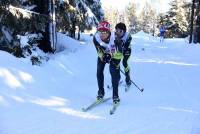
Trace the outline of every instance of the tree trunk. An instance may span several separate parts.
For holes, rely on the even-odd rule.
[[[78,38],[76,39],[80,40],[80,26],[78,26]]]
[[[57,50],[56,49],[56,41],[57,43],[56,34],[56,27],[55,12],[55,0],[49,0],[49,5],[48,3],[50,21],[49,24],[49,35],[50,45],[53,51]]]
[[[196,13],[197,17],[196,24],[196,32],[197,38],[196,36],[197,42],[198,43],[200,43],[200,0],[198,4],[197,2],[197,8]]]
[[[45,52],[54,52],[54,47],[52,47],[52,37],[49,35],[52,35],[52,31],[50,25],[51,22],[52,24],[52,15],[50,14],[52,11],[51,4],[52,6],[52,0],[34,0],[34,4],[38,7],[35,8],[35,12],[39,13],[39,14],[49,18],[49,23],[48,21],[45,25],[45,31],[35,31],[33,32],[38,32],[42,33],[43,37],[39,42],[38,47]]]
[[[192,10],[191,17],[191,21],[190,19],[191,23],[190,32],[190,36],[189,43],[193,43],[192,42],[193,37],[192,39],[193,35],[193,26],[194,16],[194,12],[195,0],[193,0],[192,3],[192,8],[191,12]]]
[[[75,14],[73,14],[71,18],[71,23],[72,23],[70,31],[70,37],[74,38],[75,39],[76,25],[76,21]]]

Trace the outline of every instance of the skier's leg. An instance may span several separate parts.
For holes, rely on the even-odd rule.
[[[163,40],[162,42],[164,42],[164,32],[163,34],[163,38],[162,36]]]
[[[100,58],[98,58],[97,63],[97,79],[98,85],[99,91],[98,89],[98,94],[97,99],[98,97],[103,98],[104,94],[105,94],[104,89],[104,74],[103,74],[105,66],[106,63],[102,62]]]
[[[120,60],[113,60],[110,64],[109,68],[110,70],[112,82],[113,90],[113,100],[119,100],[118,91],[119,82],[120,78]]]
[[[130,79],[130,69],[128,65],[128,60],[130,56],[130,54],[126,54],[126,56],[125,54],[122,62],[124,67],[125,75],[125,80],[127,85],[130,85],[131,84]]]
[[[162,44],[164,41],[164,36],[162,36]]]

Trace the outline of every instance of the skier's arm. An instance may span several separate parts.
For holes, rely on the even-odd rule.
[[[123,55],[128,55],[126,56],[131,55],[131,43],[132,39],[131,35],[128,35],[128,37],[124,44],[123,53]]]
[[[131,48],[131,44],[132,38],[130,34],[129,33],[128,38],[124,44],[124,46],[126,49]]]
[[[105,52],[104,51],[104,50],[98,42],[95,37],[94,35],[93,40],[93,42],[95,47],[97,51],[97,53],[100,59],[102,59]]]

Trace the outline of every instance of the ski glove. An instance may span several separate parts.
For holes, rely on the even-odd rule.
[[[111,59],[111,54],[107,53],[104,53],[102,60],[103,58],[103,62],[108,63],[110,63]]]

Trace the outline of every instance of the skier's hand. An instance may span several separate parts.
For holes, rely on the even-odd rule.
[[[108,63],[110,63],[111,59],[111,54],[107,53],[104,53],[103,58],[103,62]]]

